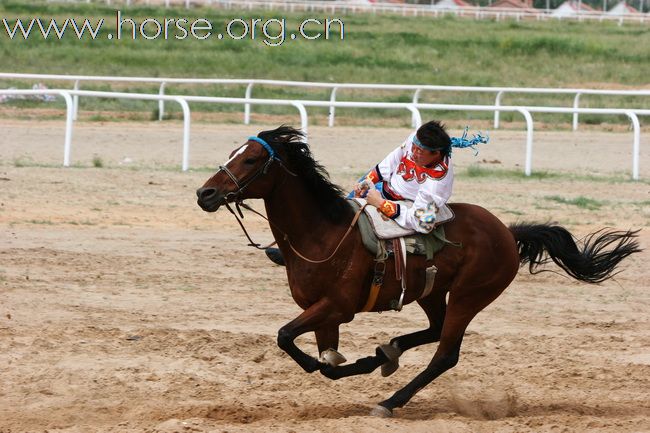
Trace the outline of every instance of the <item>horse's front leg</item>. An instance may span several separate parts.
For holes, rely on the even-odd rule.
[[[351,364],[335,366],[324,364],[320,369],[321,373],[328,378],[335,380],[350,376],[364,374],[369,374],[385,363],[389,361],[389,358],[384,354],[380,348],[376,348],[376,356],[370,356],[356,360],[355,362]]]
[[[296,361],[305,371],[310,373],[315,371],[326,365],[315,358],[306,354],[295,345],[294,340],[299,336],[305,333],[313,331],[319,331],[324,329],[335,330],[336,344],[338,346],[338,324],[345,322],[341,312],[337,311],[327,299],[322,299],[309,307],[295,319],[280,329],[278,333],[278,346]]]

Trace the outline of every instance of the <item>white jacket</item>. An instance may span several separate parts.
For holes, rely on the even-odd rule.
[[[419,167],[412,161],[413,132],[402,145],[393,151],[374,168],[380,179],[387,183],[385,187],[389,193],[414,202],[413,206],[408,209],[403,206],[397,206],[397,213],[390,217],[397,222],[400,226],[420,232],[427,233],[427,229],[421,226],[419,219],[415,216],[415,212],[420,209],[426,209],[429,204],[434,203],[437,209],[447,202],[451,195],[453,183],[453,168],[450,157],[445,157],[444,161],[434,167]]]

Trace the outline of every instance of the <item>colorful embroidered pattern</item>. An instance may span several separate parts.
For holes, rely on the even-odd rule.
[[[375,184],[381,181],[381,179],[379,175],[378,176],[377,171],[378,170],[374,169],[367,174],[366,179],[367,180],[371,182],[373,184]]]
[[[381,213],[387,217],[392,219],[396,218],[399,214],[399,204],[386,200],[385,200],[378,209]]]
[[[402,176],[405,181],[410,181],[414,179],[420,184],[424,183],[428,179],[442,179],[447,173],[448,167],[444,160],[438,165],[443,169],[437,169],[434,167],[429,168],[416,165],[415,162],[404,156],[399,165],[397,170],[397,174]]]
[[[405,200],[405,198],[401,195],[394,191],[394,190],[390,185],[388,182],[383,182],[382,190],[382,194],[385,198],[398,201]]]

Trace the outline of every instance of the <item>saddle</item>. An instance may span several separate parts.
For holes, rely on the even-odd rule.
[[[454,213],[448,206],[444,205],[438,211],[436,220],[432,232],[425,234],[401,227],[395,221],[383,219],[380,213],[373,207],[365,207],[357,223],[361,232],[364,245],[369,252],[375,256],[375,273],[369,298],[362,311],[370,311],[373,307],[382,284],[385,271],[385,261],[391,255],[395,256],[396,278],[401,281],[402,291],[400,299],[391,301],[391,308],[397,311],[401,310],[406,287],[406,276],[405,272],[408,254],[424,255],[428,261],[447,244],[461,246],[446,239],[443,224],[454,219]],[[426,297],[432,290],[437,269],[434,265],[426,269],[426,279],[420,298]],[[348,201],[355,211],[366,204],[366,200],[362,198],[353,198]],[[410,201],[399,201],[400,206],[411,207],[414,203]]]

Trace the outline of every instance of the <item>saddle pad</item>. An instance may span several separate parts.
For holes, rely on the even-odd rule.
[[[461,246],[446,239],[445,235],[444,226],[438,226],[429,234],[416,233],[405,238],[407,254],[426,255],[427,260],[431,260],[435,254],[447,244]],[[380,249],[380,242],[384,242],[387,244],[382,249],[385,253],[387,249],[391,249],[391,241],[379,240],[369,219],[365,211],[360,217],[357,224],[361,233],[364,246],[373,256],[377,257]],[[358,202],[353,198],[348,201],[356,213],[360,206]]]
[[[376,210],[374,206],[369,206],[364,209],[365,214],[369,217],[371,223],[376,234],[379,239],[391,239],[413,235],[420,234],[414,230],[404,228],[391,219],[384,220],[381,213]],[[454,216],[453,212],[447,205],[443,205],[443,207],[439,208],[436,216],[435,227],[439,226],[445,222],[452,220]],[[412,207],[413,202],[409,201],[398,201],[397,203],[408,208]],[[356,198],[352,199],[362,206],[366,204],[366,200],[362,198]]]

